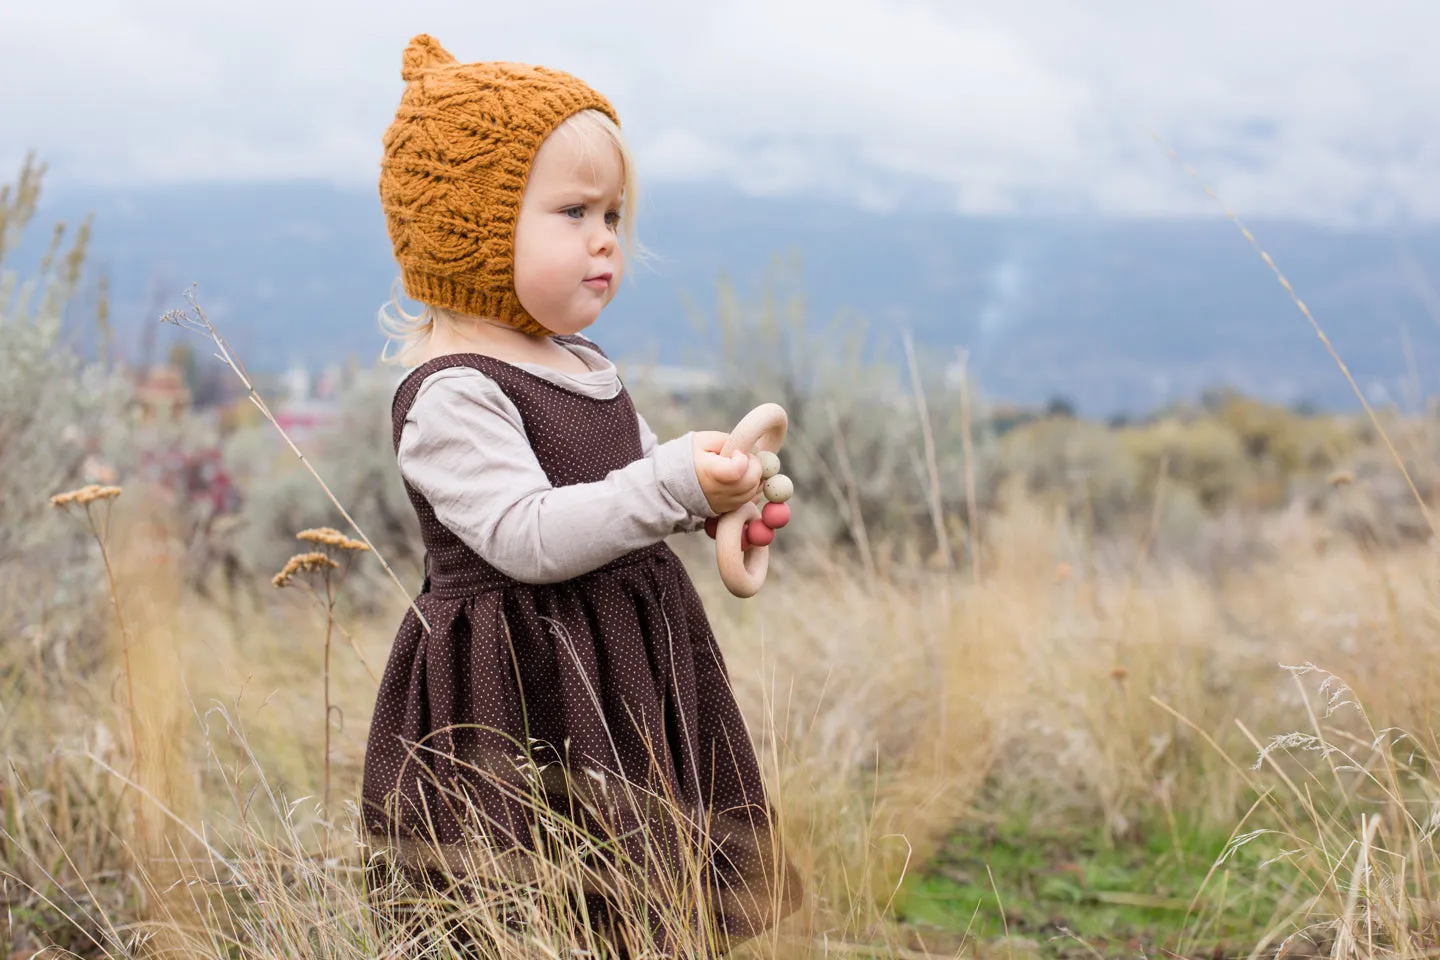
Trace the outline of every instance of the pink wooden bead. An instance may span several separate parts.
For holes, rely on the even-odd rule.
[[[773,530],[782,528],[790,522],[791,516],[791,507],[786,503],[771,502],[762,507],[762,521],[769,528]]]
[[[717,535],[719,517],[706,518],[704,525],[704,529],[706,533],[711,539],[715,539]]]

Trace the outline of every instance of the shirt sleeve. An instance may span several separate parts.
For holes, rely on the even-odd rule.
[[[686,502],[704,504],[700,512],[694,513],[677,525],[676,532],[691,533],[702,529],[707,518],[714,516],[704,496],[703,490],[699,485],[698,477],[694,477],[694,487],[685,495]],[[643,416],[637,411],[638,423],[644,456],[652,457],[658,447],[658,438]],[[690,474],[694,476],[692,447],[691,462],[692,467]]]
[[[711,513],[695,473],[691,433],[654,446],[651,454],[592,483],[553,487],[530,447],[519,411],[494,381],[469,367],[438,372],[423,384],[403,427],[397,458],[402,475],[434,508],[438,519],[480,556],[507,576],[526,583],[555,583],[582,575],[634,550],[659,542],[674,532],[699,527]]]

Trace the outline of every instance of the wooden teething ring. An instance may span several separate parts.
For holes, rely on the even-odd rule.
[[[762,514],[758,504],[764,495],[719,518],[715,538],[717,562],[721,579],[733,595],[743,598],[753,597],[764,584],[768,570],[768,546],[752,546],[747,550],[742,550],[742,535],[747,522],[759,519]],[[788,425],[788,417],[784,408],[774,403],[765,403],[755,408],[738,423],[721,449],[720,456],[728,457],[737,451],[748,454],[763,450],[777,453],[784,441]]]

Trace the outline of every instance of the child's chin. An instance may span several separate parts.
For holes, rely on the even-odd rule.
[[[596,310],[592,313],[588,312],[572,315],[557,321],[549,328],[560,334],[572,334],[582,331],[591,325],[598,319],[600,311]]]

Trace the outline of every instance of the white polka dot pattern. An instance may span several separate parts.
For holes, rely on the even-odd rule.
[[[712,824],[711,872],[717,904],[759,896],[783,872],[783,913],[793,909],[801,885],[782,855],[777,873],[770,810],[750,740],[700,599],[678,557],[661,541],[587,574],[558,584],[531,585],[512,580],[490,566],[438,520],[429,504],[407,483],[406,488],[421,524],[427,556],[427,580],[416,602],[432,628],[428,636],[412,611],[407,611],[394,642],[378,695],[366,752],[363,788],[366,831],[395,843],[424,839],[450,846],[472,839],[453,801],[461,796],[485,812],[488,843],[533,848],[525,807],[505,787],[523,783],[512,761],[530,743],[537,764],[555,761],[582,781],[614,776],[702,815]],[[499,384],[520,412],[537,457],[555,486],[593,482],[643,456],[636,412],[626,391],[606,400],[589,397],[496,359],[475,353],[438,357],[411,372],[397,390],[392,411],[396,445],[420,383],[440,368],[472,366]],[[675,843],[674,830],[631,805],[617,815],[621,829],[646,816],[636,861],[647,861]],[[779,919],[774,910],[726,912],[716,907],[725,933],[742,940]]]

